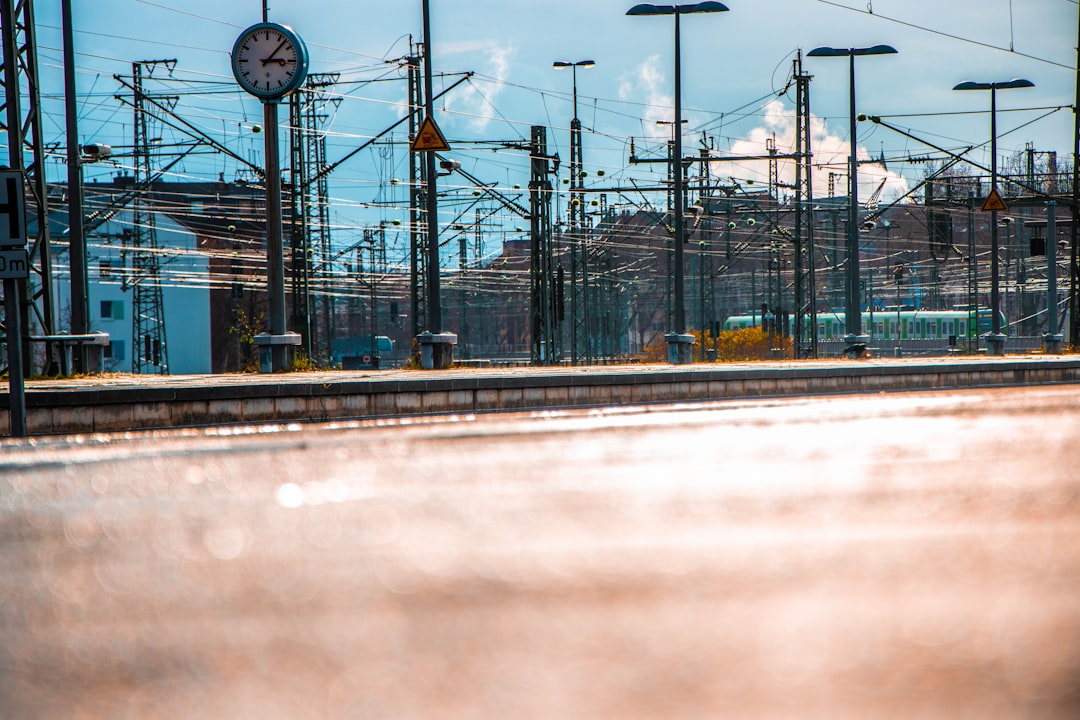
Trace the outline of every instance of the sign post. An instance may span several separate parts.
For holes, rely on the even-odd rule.
[[[22,312],[18,281],[27,279],[29,265],[25,248],[27,242],[24,179],[20,171],[0,170],[0,276],[3,280],[9,383],[9,413],[10,433],[12,437],[26,437],[26,425],[25,392],[22,358]]]

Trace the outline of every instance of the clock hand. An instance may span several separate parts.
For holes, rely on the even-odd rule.
[[[282,47],[286,44],[286,40],[282,40],[282,41],[268,57],[261,60],[263,66],[265,66],[271,62],[275,61],[282,65],[285,65],[285,61],[283,59],[279,59],[275,60],[274,56],[280,51]]]

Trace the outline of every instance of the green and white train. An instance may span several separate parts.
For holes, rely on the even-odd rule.
[[[863,332],[876,340],[931,340],[954,341],[960,338],[973,338],[992,331],[992,311],[988,308],[979,308],[974,312],[966,310],[934,311],[928,310],[908,310],[892,311],[885,309],[862,313]],[[845,312],[824,311],[817,314],[817,341],[841,340],[847,335]],[[724,331],[762,326],[762,314],[730,316],[724,323]],[[1002,332],[1007,326],[1004,315],[999,313]],[[793,332],[794,318],[788,318],[788,331]]]

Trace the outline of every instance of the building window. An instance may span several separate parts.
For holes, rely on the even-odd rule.
[[[117,361],[123,361],[125,356],[124,340],[113,340],[103,349],[104,358],[107,359]]]
[[[100,301],[100,315],[103,320],[108,319],[116,320],[123,319],[124,315],[123,308],[124,308],[123,301]]]

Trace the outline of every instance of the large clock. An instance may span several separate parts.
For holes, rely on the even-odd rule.
[[[265,101],[271,101],[285,96],[299,88],[306,78],[308,67],[308,56],[306,46],[300,37],[289,27],[274,23],[260,23],[247,28],[237,39],[232,50],[232,68],[236,80],[245,91]]]

